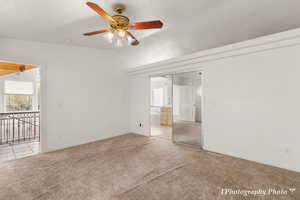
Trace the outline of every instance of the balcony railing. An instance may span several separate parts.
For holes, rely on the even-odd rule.
[[[3,144],[11,144],[19,142],[40,141],[40,112],[38,111],[27,111],[25,112],[12,112],[0,113],[0,145]]]

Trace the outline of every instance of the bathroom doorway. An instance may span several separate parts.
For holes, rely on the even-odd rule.
[[[150,130],[151,136],[164,138],[172,140],[172,83],[172,75],[166,75],[164,76],[160,76],[150,77]]]

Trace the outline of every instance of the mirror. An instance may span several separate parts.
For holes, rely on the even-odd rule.
[[[182,143],[191,145],[195,145],[201,147],[201,120],[201,101],[202,97],[201,86],[201,72],[190,72],[188,73],[182,73],[173,75],[173,133],[173,141],[177,143]]]

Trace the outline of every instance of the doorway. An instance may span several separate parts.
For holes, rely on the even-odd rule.
[[[183,144],[192,145],[198,148],[202,148],[203,145],[202,132],[202,72],[187,72],[183,73],[178,73],[170,75],[156,76],[150,77],[150,119],[150,136],[159,137],[171,140],[176,143]]]
[[[160,76],[150,77],[150,130],[151,136],[164,138],[172,140],[172,83],[172,75],[166,75],[164,76]]]
[[[187,73],[181,73],[173,75],[173,129],[172,133],[174,142],[179,143],[202,147],[202,138],[201,131],[202,117],[201,113],[202,103],[202,82],[201,84],[202,72],[189,72]]]
[[[2,75],[0,72],[0,162],[3,162],[33,155],[40,153],[40,140],[41,136],[40,131],[40,110],[41,104],[40,69],[38,66],[27,65],[5,62],[0,62],[0,69],[2,69]],[[4,71],[9,70],[9,72]]]

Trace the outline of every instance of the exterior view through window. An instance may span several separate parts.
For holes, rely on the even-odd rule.
[[[32,95],[5,95],[5,108],[6,112],[15,111],[28,111],[32,110]]]
[[[5,91],[4,97],[4,101],[5,103],[4,108],[6,112],[17,111],[26,111],[33,110],[33,95],[34,91],[33,84],[32,82],[6,80],[5,83],[5,87],[4,91]]]

